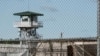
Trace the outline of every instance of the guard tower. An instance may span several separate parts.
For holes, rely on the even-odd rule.
[[[36,40],[40,38],[40,36],[37,32],[36,30],[41,27],[43,27],[43,26],[42,22],[38,21],[37,15],[38,16],[42,16],[44,15],[39,13],[28,11],[23,11],[25,12],[14,13],[14,15],[20,16],[20,21],[15,23],[14,26],[15,27],[19,28],[19,33],[20,39],[19,37],[20,41],[20,46],[23,47],[21,46],[25,44],[27,47],[26,46],[26,51],[23,51],[24,53],[27,52],[27,56],[30,56],[35,55],[36,45],[37,47],[37,42],[34,42],[34,40]]]
[[[42,22],[38,21],[37,15],[38,16],[42,16],[44,15],[39,13],[28,11],[23,11],[25,12],[14,13],[14,15],[20,16],[20,21],[15,23],[14,26],[15,27],[19,28],[19,35],[21,39],[29,40],[30,39],[39,39],[40,37],[40,35],[36,33],[38,32],[36,30],[41,27],[43,27],[43,26]]]

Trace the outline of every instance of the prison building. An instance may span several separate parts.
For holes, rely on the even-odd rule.
[[[89,38],[71,38],[59,39],[61,38],[57,39],[48,39],[34,40],[30,40],[31,42],[38,43],[37,46],[32,49],[28,49],[29,45],[20,45],[20,40],[0,40],[0,56],[27,56],[28,54],[28,52],[30,52],[35,56],[96,56],[97,51],[96,48],[97,50],[97,45],[96,38],[91,38],[87,37]],[[23,41],[27,41],[29,40],[25,40]],[[33,52],[30,51],[34,50],[33,51]]]
[[[18,37],[20,38],[6,40],[4,39],[0,39],[0,56],[96,56],[97,50],[97,37],[83,37],[85,38],[79,37],[75,38],[74,36],[74,38],[70,38],[66,37],[67,38],[62,38],[62,34],[61,33],[61,38],[55,39],[42,39],[40,35],[37,31],[39,28],[43,27],[43,23],[42,22],[38,20],[38,16],[43,16],[43,14],[29,11],[26,11],[22,12],[14,13],[14,15],[19,16],[20,16],[20,20],[14,23],[14,27],[18,28],[19,35]]]

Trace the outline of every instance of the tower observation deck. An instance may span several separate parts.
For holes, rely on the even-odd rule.
[[[36,30],[41,27],[43,27],[42,21],[38,21],[37,15],[38,16],[42,16],[44,15],[39,13],[28,11],[23,11],[25,12],[14,13],[14,15],[20,16],[20,21],[15,22],[14,27],[16,27],[20,29],[19,32],[20,34],[18,35],[22,38],[27,39],[38,39],[39,38],[39,34],[37,34]]]

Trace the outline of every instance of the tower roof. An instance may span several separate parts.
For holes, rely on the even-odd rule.
[[[25,11],[23,12],[15,13],[12,15],[24,16],[30,16],[28,15],[35,16],[43,16],[43,14],[38,13],[29,11]]]

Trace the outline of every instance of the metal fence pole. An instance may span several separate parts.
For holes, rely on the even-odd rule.
[[[97,56],[100,56],[100,0],[97,0]]]

